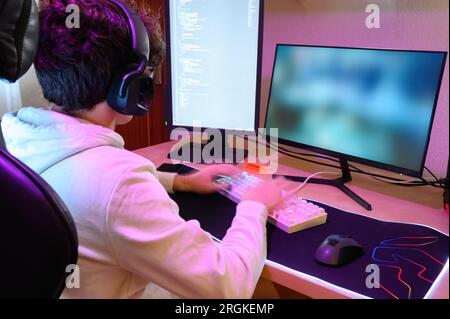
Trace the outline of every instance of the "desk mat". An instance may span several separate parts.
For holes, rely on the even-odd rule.
[[[409,224],[386,222],[348,212],[320,203],[311,201],[325,209],[328,214],[327,223],[292,234],[288,234],[272,225],[267,223],[268,254],[267,259],[292,269],[368,297],[380,299],[420,299],[425,297],[447,262],[449,253],[449,237],[439,232],[424,226]],[[236,204],[220,194],[202,195],[187,193],[178,193],[170,196],[180,207],[180,214],[185,220],[196,219],[204,229],[220,240],[224,237],[235,215]],[[331,234],[349,235],[358,241],[364,248],[364,255],[349,264],[339,267],[332,267],[321,264],[314,260],[315,249]],[[367,288],[366,279],[374,271],[366,272],[368,265],[379,265],[379,280],[372,277],[368,280],[373,284],[378,284],[379,288]],[[186,174],[191,170],[185,166],[164,164],[159,170]]]

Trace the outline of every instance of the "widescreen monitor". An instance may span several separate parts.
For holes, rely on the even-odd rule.
[[[413,51],[330,47],[281,44],[277,46],[266,123],[266,128],[278,128],[280,143],[298,147],[416,177],[422,174],[447,53],[443,52]]]

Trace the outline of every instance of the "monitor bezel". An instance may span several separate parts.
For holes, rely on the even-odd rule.
[[[351,155],[330,150],[289,140],[278,138],[279,144],[302,149],[313,152],[353,162],[396,173],[413,177],[421,178],[422,177],[426,161],[429,146],[439,98],[442,86],[443,77],[445,69],[448,53],[447,51],[415,50],[402,49],[384,48],[356,47],[320,45],[302,44],[294,44],[278,43],[276,47],[272,71],[270,88],[269,93],[265,117],[264,126],[266,129],[266,135],[270,130],[267,129],[267,120],[271,103],[274,73],[279,49],[281,46],[302,47],[328,48],[335,49],[369,50],[380,51],[412,52],[439,53],[444,55],[438,82],[438,88],[436,92],[426,140],[424,153],[422,157],[421,165],[418,171],[411,169],[393,165]],[[269,134],[265,138],[270,139]]]
[[[170,0],[165,0],[164,3],[165,29],[166,53],[166,81],[163,86],[164,108],[165,126],[170,130],[181,128],[191,131],[195,131],[202,132],[208,129],[213,129],[220,130],[222,134],[229,133],[236,135],[245,135],[253,133],[254,135],[258,131],[260,120],[261,94],[262,59],[264,32],[265,0],[259,0],[260,5],[259,16],[258,34],[257,65],[256,85],[255,108],[255,114],[253,130],[242,130],[227,128],[195,127],[196,126],[178,125],[173,124],[173,106],[172,83],[172,71],[170,21]]]

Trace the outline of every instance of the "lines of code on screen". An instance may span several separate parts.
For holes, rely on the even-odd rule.
[[[172,86],[172,104],[173,124],[179,126],[199,126],[203,127],[254,131],[257,82],[259,20],[260,0],[216,0],[212,1],[204,0],[172,0],[170,4],[170,43]]]

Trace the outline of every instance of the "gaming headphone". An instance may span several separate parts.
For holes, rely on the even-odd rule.
[[[107,96],[107,101],[111,108],[120,113],[126,115],[142,115],[146,114],[151,106],[153,98],[153,75],[145,74],[150,54],[150,46],[148,34],[146,29],[138,14],[127,5],[118,0],[109,0],[113,3],[125,14],[129,27],[132,39],[132,47],[136,58],[136,62],[125,65],[115,74],[110,85]]]

